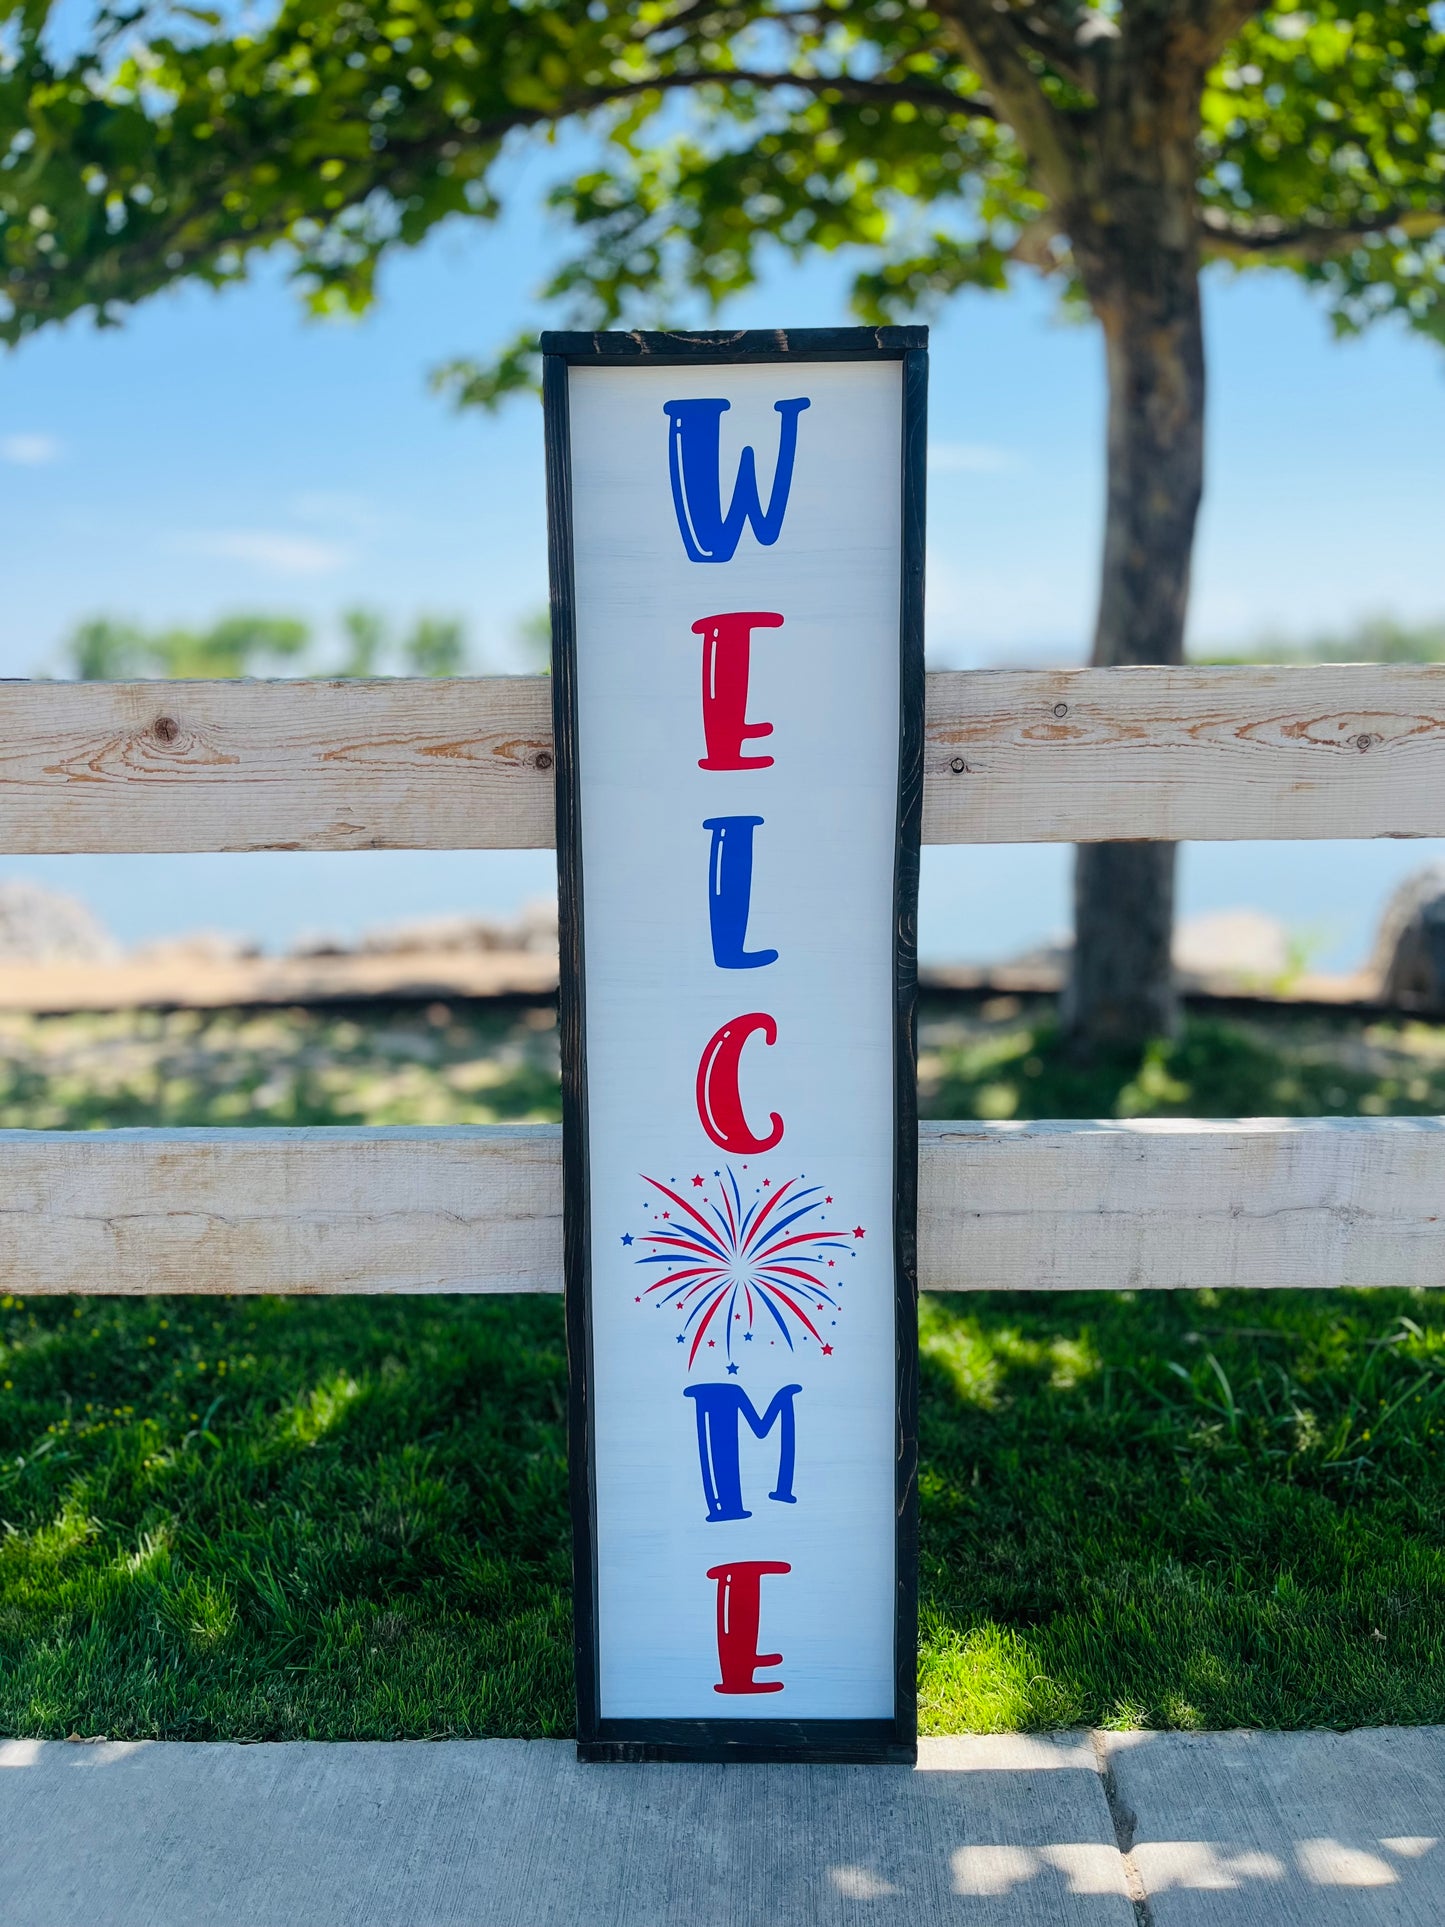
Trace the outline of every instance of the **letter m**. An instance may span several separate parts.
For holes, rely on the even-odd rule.
[[[792,1489],[795,1465],[795,1417],[793,1400],[802,1388],[795,1383],[779,1389],[761,1417],[742,1388],[730,1382],[700,1384],[685,1388],[683,1396],[695,1402],[700,1469],[710,1522],[745,1519],[753,1515],[743,1505],[738,1431],[743,1422],[762,1441],[779,1424],[779,1464],[777,1482],[768,1498],[781,1503],[796,1503]]]

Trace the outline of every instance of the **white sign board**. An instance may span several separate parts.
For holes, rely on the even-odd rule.
[[[843,331],[791,337],[548,337],[563,966],[580,1743],[590,1757],[909,1758],[913,1741],[913,949],[921,721],[921,473],[923,365],[920,331]]]

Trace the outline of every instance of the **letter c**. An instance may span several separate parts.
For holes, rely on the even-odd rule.
[[[765,1045],[774,1045],[778,1031],[774,1018],[764,1013],[754,1012],[737,1017],[719,1029],[704,1048],[697,1071],[696,1094],[700,1121],[710,1139],[728,1153],[755,1154],[771,1150],[781,1141],[784,1131],[783,1119],[775,1112],[770,1114],[771,1133],[764,1139],[753,1135],[744,1116],[738,1088],[738,1065],[743,1046],[753,1033],[761,1031]]]

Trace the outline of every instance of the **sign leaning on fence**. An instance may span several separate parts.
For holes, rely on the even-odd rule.
[[[922,587],[925,330],[845,330],[736,335],[545,335],[563,973],[564,1140],[579,1749],[584,1758],[912,1759],[915,1733],[916,1120],[913,1022],[923,694]]]

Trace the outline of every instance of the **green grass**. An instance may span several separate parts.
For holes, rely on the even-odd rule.
[[[250,1738],[567,1733],[571,1718],[561,1307],[551,1300],[0,1300],[0,1734]],[[1445,1303],[1434,1293],[960,1296],[926,1301],[922,1318],[923,1726],[932,1731],[1062,1725],[1300,1725],[1445,1720]],[[0,1124],[439,1122],[556,1115],[555,1032],[544,1014],[474,1017],[440,1009],[361,1021],[301,1013],[3,1021]],[[1084,1075],[1062,1061],[1042,1007],[1002,999],[971,1016],[928,1012],[921,1039],[924,1105],[935,1116],[1445,1110],[1445,1029],[1294,1016],[1247,1024],[1195,1021],[1178,1047]]]
[[[1230,1727],[1445,1721],[1445,1304],[1409,1293],[1213,1294],[926,1301],[922,1324],[923,1722],[933,1731],[1064,1725]]]
[[[5,1410],[0,1466],[0,1732],[256,1738],[565,1732],[570,1679],[563,1341],[555,1302],[438,1300],[51,1301],[3,1311]]]

